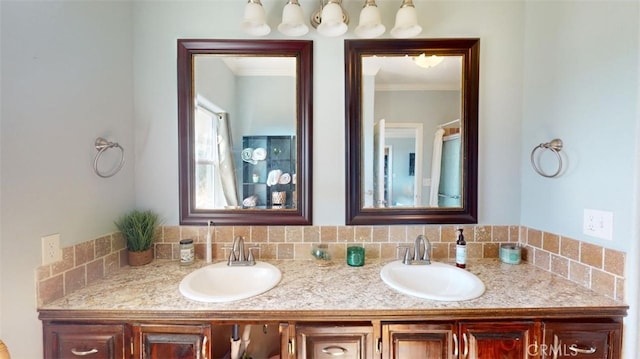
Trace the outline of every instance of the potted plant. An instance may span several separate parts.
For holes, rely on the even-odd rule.
[[[124,215],[114,222],[119,231],[122,233],[127,245],[129,265],[134,266],[144,265],[150,263],[154,257],[153,245],[155,241],[156,233],[160,222],[158,214],[150,210],[143,211],[139,210],[134,210]]]

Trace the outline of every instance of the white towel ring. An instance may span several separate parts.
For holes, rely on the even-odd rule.
[[[563,146],[562,140],[558,139],[553,139],[552,141],[547,143],[543,143],[533,148],[530,158],[532,166],[537,173],[544,177],[551,178],[558,176],[562,170],[563,165],[562,158],[560,152]],[[536,161],[535,154],[538,149],[547,149],[551,151],[555,154],[558,161],[558,166],[556,172],[549,174],[544,172]]]
[[[111,177],[117,173],[123,167],[125,160],[124,153],[124,149],[116,142],[111,142],[99,136],[95,141],[95,147],[98,152],[95,157],[94,162],[94,170],[97,175],[102,178],[107,178]],[[110,148],[116,148],[120,149],[121,155],[119,164],[111,172],[107,173],[101,172],[98,168],[98,163],[103,153]]]

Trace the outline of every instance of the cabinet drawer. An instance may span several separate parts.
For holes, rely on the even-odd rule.
[[[336,327],[296,327],[297,347],[298,358],[307,359],[316,359],[340,357],[342,359],[364,359],[372,357],[373,347],[373,329],[371,326],[355,327],[338,326]]]
[[[124,359],[125,341],[125,329],[123,325],[81,325],[53,324],[45,326],[44,355],[45,359],[87,358],[92,359]]]
[[[579,359],[616,359],[620,357],[621,345],[621,323],[544,323],[544,342],[540,349],[542,359],[554,359],[564,357],[569,357]]]

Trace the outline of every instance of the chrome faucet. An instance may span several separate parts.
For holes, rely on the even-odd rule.
[[[418,235],[415,240],[413,252],[413,258],[411,258],[409,248],[406,248],[404,256],[402,263],[409,265],[426,265],[431,264],[430,258],[431,244],[427,237],[423,235]]]
[[[248,254],[245,254],[244,245],[244,239],[241,235],[234,238],[234,239],[228,261],[228,266],[250,266],[256,264],[253,253],[253,247],[248,248]]]

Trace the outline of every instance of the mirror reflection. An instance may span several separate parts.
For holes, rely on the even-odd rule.
[[[461,150],[462,56],[427,56],[423,53],[417,56],[363,56],[362,61],[363,150],[362,155],[363,176],[362,181],[362,204],[364,208],[422,207],[460,207],[462,202],[461,163]]]
[[[292,57],[230,56],[204,54],[194,56],[195,126],[195,178],[197,190],[195,194],[196,209],[294,209],[296,204],[295,198],[296,158],[295,136],[296,130],[296,59]],[[272,98],[268,93],[278,93],[277,102]]]
[[[347,74],[345,93],[346,108],[347,156],[346,161],[347,183],[346,223],[351,224],[476,223],[477,201],[478,94],[479,86],[479,39],[374,39],[374,40],[345,40],[345,67]]]
[[[311,225],[310,179],[311,175],[311,95],[312,42],[308,41],[279,40],[178,40],[178,111],[180,158],[180,224],[202,224],[212,221],[217,224],[266,224]]]

